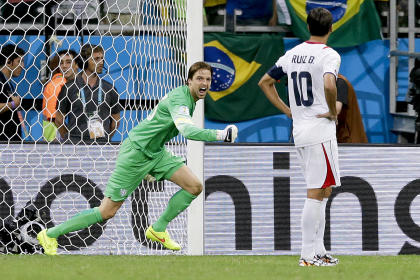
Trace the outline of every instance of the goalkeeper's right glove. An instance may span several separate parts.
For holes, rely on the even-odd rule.
[[[218,130],[217,133],[217,140],[231,143],[235,142],[236,139],[238,134],[238,128],[234,125],[229,125],[223,130]]]

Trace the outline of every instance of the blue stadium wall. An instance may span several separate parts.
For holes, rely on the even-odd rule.
[[[141,44],[142,40],[146,42],[146,37],[141,38],[123,37],[92,36],[88,38],[67,37],[60,49],[71,48],[79,52],[82,41],[102,45],[105,50],[105,65],[107,70],[104,74],[104,78],[114,84],[122,99],[128,99],[139,98],[139,94],[134,95],[135,92],[141,92],[141,98],[148,98],[176,86],[176,82],[166,75],[175,65],[171,65],[167,48],[168,40],[164,37],[147,37],[148,44]],[[343,56],[340,72],[348,78],[355,88],[367,135],[370,143],[396,143],[396,136],[391,132],[392,126],[392,117],[389,113],[389,40],[376,40],[356,47],[336,49]],[[29,51],[24,60],[26,68],[25,72],[16,80],[18,93],[25,98],[42,98],[42,85],[39,78],[39,72],[42,60],[46,61],[46,56],[42,52],[45,36],[0,36],[0,45],[9,42],[19,42],[19,46]],[[240,130],[239,142],[289,142],[291,123],[284,115],[277,115],[258,119],[237,123]],[[399,60],[398,77],[399,90],[397,100],[403,101],[407,90],[408,82],[408,59],[403,57]],[[41,140],[42,132],[40,112],[32,110],[27,112],[25,118],[31,128],[30,137],[25,140]],[[134,124],[126,120],[139,119],[138,114],[144,114],[148,112],[127,111],[122,118],[118,133],[114,136],[113,141],[120,141]],[[285,49],[288,50],[301,42],[299,39],[285,38]],[[223,127],[227,124],[206,120],[205,127],[218,129]],[[151,83],[145,83],[146,77],[155,81],[159,78],[165,87],[158,88]],[[399,39],[399,50],[408,50],[408,39]],[[123,45],[126,49],[118,53],[112,48],[116,45]],[[143,58],[132,56],[133,51],[142,54]],[[138,70],[134,70],[126,65],[139,65]],[[420,43],[416,43],[416,51],[420,52]],[[148,71],[148,69],[162,69],[165,71]]]

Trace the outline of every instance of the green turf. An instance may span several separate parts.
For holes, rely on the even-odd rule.
[[[199,280],[204,279],[221,280],[238,279],[242,280],[273,279],[321,279],[325,280],[358,279],[420,279],[420,256],[340,256],[340,264],[334,267],[298,267],[298,256],[98,256],[64,255],[52,257],[41,255],[4,255],[0,257],[1,271],[1,279],[46,279],[92,279],[107,280],[144,279],[149,280],[160,279],[183,280],[190,279]]]

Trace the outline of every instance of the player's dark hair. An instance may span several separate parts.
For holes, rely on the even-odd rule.
[[[82,48],[80,52],[81,61],[81,65],[79,65],[79,68],[81,68],[85,71],[88,67],[88,63],[87,62],[92,55],[94,53],[95,53],[99,52],[104,53],[104,51],[102,47],[97,45],[89,44],[85,44]]]
[[[72,56],[72,59],[75,60],[76,64],[80,67],[81,62],[79,61],[80,59],[78,54],[73,50],[69,49],[70,50],[61,50],[57,52],[57,54],[50,59],[49,58],[48,65],[49,69],[54,72],[52,74],[54,75],[61,72],[60,71],[59,65],[60,63],[60,57],[64,55],[68,55]]]
[[[200,61],[195,63],[189,68],[187,82],[190,79],[192,79],[194,75],[198,70],[205,69],[210,71],[212,76],[213,72],[212,74],[212,68],[209,64]]]
[[[332,25],[332,21],[333,21],[332,15],[327,9],[323,8],[315,8],[310,11],[307,18],[307,22],[309,29],[310,34],[316,36],[325,36],[329,31]]]
[[[21,57],[25,55],[25,51],[21,48],[13,44],[5,44],[7,45],[1,46],[0,57],[0,66],[3,66],[11,62],[15,59],[19,57]]]

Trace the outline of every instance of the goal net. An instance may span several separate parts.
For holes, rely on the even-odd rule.
[[[108,179],[113,170],[120,145],[133,127],[145,117],[168,91],[185,83],[187,67],[187,0],[134,0],[118,1],[90,0],[55,0],[51,1],[5,0],[0,8],[0,49],[4,55],[5,46],[12,44],[23,50],[23,69],[19,75],[17,56],[7,55],[5,63],[1,66],[4,83],[1,102],[7,106],[0,113],[2,128],[0,147],[0,253],[38,253],[41,249],[36,245],[36,232],[57,225],[83,210],[98,206],[103,198]],[[168,199],[180,188],[168,181],[152,182],[143,181],[133,194],[128,198],[114,218],[106,222],[58,238],[60,254],[166,254],[170,252],[145,239],[145,231],[165,209]],[[87,44],[102,47],[104,59],[102,71],[98,70],[100,59],[94,63],[101,82],[104,97],[92,90],[90,96],[88,88],[75,99],[71,98],[72,86],[77,85],[84,68],[89,71],[87,58],[79,55]],[[105,141],[90,140],[91,134],[85,140],[87,125],[82,123],[81,118],[87,118],[89,102],[95,105],[104,128]],[[56,107],[60,112],[65,127],[79,130],[78,141],[59,142],[56,134],[48,136],[50,124],[57,123]],[[182,246],[181,254],[187,253],[187,213],[183,213],[167,227],[171,234]],[[185,139],[177,137],[166,146],[176,154],[186,158],[187,145]],[[78,66],[74,79],[66,77],[65,57],[70,57]],[[53,91],[46,92],[48,83],[53,83]],[[112,98],[112,90],[116,91],[118,99]],[[59,94],[65,89],[65,94],[62,99]],[[101,105],[107,108],[101,113]],[[114,132],[112,125],[118,124]],[[12,53],[19,53],[15,47]],[[10,92],[4,89],[10,85]],[[81,105],[84,110],[78,113]],[[66,81],[60,84],[64,76]]]

